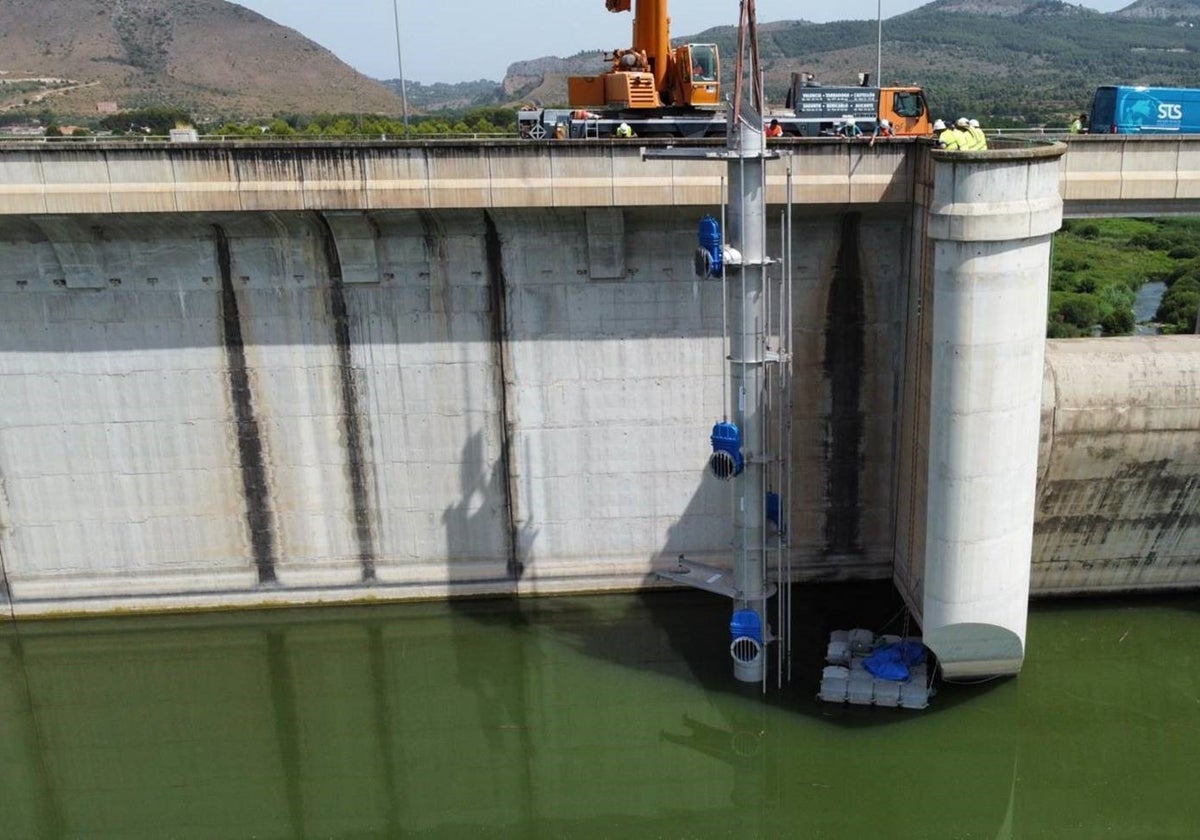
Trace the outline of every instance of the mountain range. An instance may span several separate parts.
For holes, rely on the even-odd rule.
[[[201,119],[260,118],[282,113],[346,112],[399,114],[396,80],[375,81],[358,73],[327,50],[290,29],[226,0],[0,0],[0,110],[85,115],[118,108],[165,106],[186,108]],[[1200,3],[1195,0],[1140,0],[1107,15],[1059,0],[935,0],[912,11],[883,20],[882,81],[921,84],[939,116],[967,113],[984,118],[1034,123],[1085,109],[1096,85],[1114,83],[1200,85]],[[768,98],[779,103],[794,71],[809,71],[826,83],[853,84],[859,72],[875,72],[877,56],[876,20],[817,23],[794,19],[761,24],[759,38]],[[409,104],[417,111],[460,110],[476,105],[561,104],[566,100],[566,76],[597,73],[606,66],[601,49],[565,57],[515,59],[502,81],[407,86]],[[677,42],[718,43],[728,75],[736,46],[736,29],[728,25],[677,38]]]
[[[399,100],[386,86],[366,77],[311,40],[256,13],[224,0],[0,0],[0,110],[48,110],[56,114],[93,115],[115,103],[118,108],[183,107],[202,117],[268,115],[279,112],[400,112]]]

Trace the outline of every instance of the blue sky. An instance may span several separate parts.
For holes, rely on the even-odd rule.
[[[360,71],[375,78],[395,78],[398,74],[394,2],[399,4],[401,27],[400,38],[405,80],[425,82],[456,82],[485,78],[499,81],[511,61],[549,55],[568,56],[585,49],[608,50],[629,45],[632,16],[607,12],[603,0],[517,0],[512,4],[493,0],[342,0],[235,0],[239,4],[297,31],[327,48]],[[818,22],[840,19],[876,19],[881,12],[886,35],[886,18],[925,5],[921,0],[842,0],[836,3],[798,3],[794,0],[758,0],[757,9],[759,23],[800,18]],[[672,33],[683,35],[719,25],[737,24],[739,0],[674,0],[671,4]],[[1128,6],[1134,0],[1091,0],[1078,4],[1107,13]]]

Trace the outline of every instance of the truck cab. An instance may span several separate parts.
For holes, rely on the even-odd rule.
[[[880,89],[878,118],[889,120],[897,136],[917,136],[932,134],[932,127],[924,94],[919,87],[886,87]]]
[[[928,109],[922,89],[916,86],[872,87],[865,84],[854,86],[827,86],[815,83],[808,74],[794,73],[787,97],[787,107],[794,111],[798,133],[804,136],[817,136],[831,133],[851,116],[864,131],[871,132],[881,119],[889,120],[896,136],[920,136],[932,133]]]

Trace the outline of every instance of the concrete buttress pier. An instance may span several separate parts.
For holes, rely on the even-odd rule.
[[[1023,662],[1035,509],[1051,236],[1062,224],[1062,201],[1059,194],[1059,159],[1066,147],[1056,146],[974,153],[932,152],[932,191],[928,209],[927,236],[932,243],[932,325],[929,372],[929,421],[925,555],[921,611],[925,642],[938,656],[944,675],[951,678],[1016,673]]]

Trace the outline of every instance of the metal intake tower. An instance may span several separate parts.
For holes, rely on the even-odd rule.
[[[734,662],[734,675],[738,681],[767,683],[767,645],[776,640],[768,621],[767,602],[777,587],[768,583],[769,553],[782,559],[785,534],[779,495],[767,481],[785,474],[781,459],[770,455],[768,396],[770,389],[769,366],[785,362],[787,294],[780,283],[774,344],[768,322],[768,270],[777,262],[766,255],[766,160],[777,157],[766,148],[759,77],[753,0],[743,0],[739,40],[739,61],[724,150],[674,149],[645,153],[646,157],[722,159],[727,160],[727,223],[722,231],[710,216],[701,222],[697,272],[724,281],[728,328],[728,415],[713,428],[711,470],[717,478],[733,482],[733,573],[681,559],[677,569],[660,573],[662,577],[728,596],[733,600],[730,649]],[[751,90],[742,90],[749,46]],[[788,623],[787,611],[780,607],[778,628]],[[785,391],[786,376],[781,375],[777,390]],[[780,567],[775,577],[787,578]],[[775,436],[781,445],[785,434]]]

